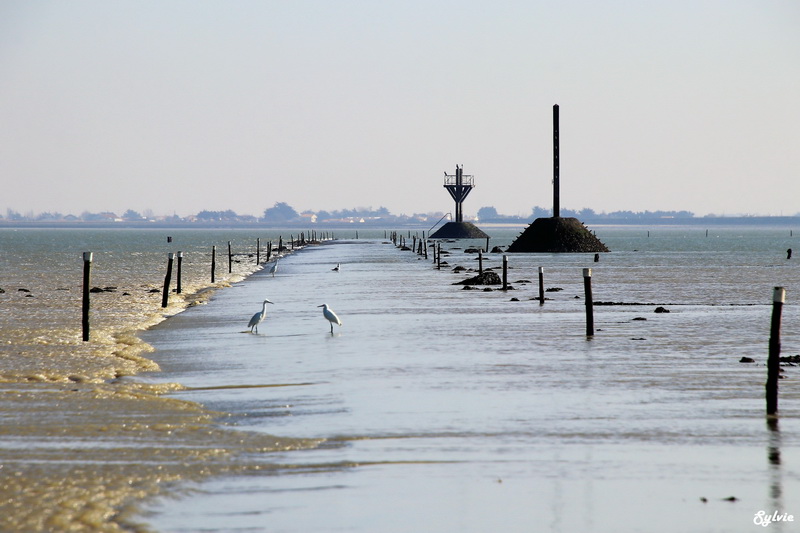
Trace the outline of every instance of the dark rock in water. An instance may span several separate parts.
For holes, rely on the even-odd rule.
[[[484,288],[483,291],[486,292],[491,292],[493,289],[486,287],[488,288]]]
[[[800,364],[800,355],[795,355],[793,356],[782,356],[778,359],[781,363],[796,364]]]
[[[756,361],[752,358],[748,357],[743,357],[738,361],[741,363],[753,363]]]
[[[660,306],[656,308],[654,312],[657,313],[670,313],[670,311],[662,306]]]
[[[551,288],[547,288],[546,287],[545,292],[558,292],[563,290],[563,288],[557,287],[553,287]]]
[[[550,217],[552,218],[539,218],[533,221],[517,238],[508,248],[506,252],[513,253],[546,252],[608,252],[609,250],[585,225],[575,218]]]
[[[457,266],[453,269],[453,272],[458,273],[467,270],[466,267],[460,266],[461,265]]]
[[[91,293],[101,293],[106,291],[102,288],[98,287],[93,287],[88,291]]]
[[[464,253],[478,253],[480,249],[476,248],[468,248],[464,250]]]
[[[510,301],[515,302],[519,302],[519,299],[515,297],[512,297],[510,300]]]
[[[489,271],[490,272],[484,272],[475,277],[469,278],[463,281],[454,283],[454,284],[471,285],[498,285],[502,283],[500,276],[497,273]]]
[[[29,289],[23,288],[17,288],[18,292],[22,292],[29,293],[30,291]]]
[[[448,222],[428,238],[433,239],[474,239],[478,238],[485,239],[489,237],[489,236],[470,222]]]
[[[647,319],[643,317],[636,317],[631,320],[635,321],[646,321]]]
[[[503,251],[500,247],[496,246],[492,248],[491,253],[503,253]]]

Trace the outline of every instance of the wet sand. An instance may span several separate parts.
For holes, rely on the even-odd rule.
[[[160,369],[146,354],[151,348],[136,337],[137,333],[193,305],[201,305],[217,290],[227,287],[259,268],[253,261],[240,261],[214,285],[199,278],[185,277],[183,295],[171,294],[169,307],[161,309],[161,295],[152,290],[164,281],[131,269],[129,257],[108,258],[92,279],[94,286],[118,286],[114,291],[92,295],[92,341],[82,343],[79,319],[81,280],[71,255],[52,254],[40,263],[20,266],[13,256],[3,267],[0,328],[4,342],[0,346],[0,430],[3,436],[0,469],[0,531],[149,531],[136,517],[141,501],[181,491],[187,481],[197,481],[220,473],[260,469],[264,466],[235,459],[245,454],[314,446],[315,439],[284,439],[229,430],[220,425],[221,413],[211,412],[194,403],[164,397],[165,393],[181,388],[176,384],[142,384],[129,377]],[[71,278],[62,275],[71,270],[77,273]]]

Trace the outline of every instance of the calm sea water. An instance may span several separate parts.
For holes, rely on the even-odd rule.
[[[448,265],[437,271],[431,260],[392,246],[379,235],[362,232],[361,239],[314,245],[281,260],[276,276],[261,271],[142,334],[162,372],[137,376],[139,380],[179,382],[188,387],[174,396],[227,414],[220,421],[238,429],[282,437],[319,439],[323,444],[304,450],[254,453],[249,459],[262,467],[249,475],[211,478],[180,499],[164,499],[148,507],[147,520],[156,531],[374,532],[379,531],[732,532],[760,529],[753,521],[759,511],[793,514],[797,521],[770,524],[771,531],[796,531],[800,516],[800,368],[786,367],[781,386],[780,421],[768,426],[764,414],[764,383],[773,286],[785,286],[788,296],[783,315],[783,354],[800,353],[800,264],[786,258],[786,248],[800,248],[788,228],[665,228],[597,228],[597,235],[613,250],[595,263],[591,254],[510,254],[510,291],[462,290],[455,265],[477,268],[476,255],[462,251],[469,243],[446,243]],[[593,300],[632,304],[595,307],[595,336],[585,335],[582,268],[593,268]],[[250,334],[246,323],[265,297],[274,302],[257,334]],[[327,302],[343,320],[332,334],[318,306]],[[539,266],[544,268],[548,299],[542,306],[535,300]],[[491,246],[509,244],[518,231],[495,230]],[[501,254],[486,254],[484,266],[500,270]],[[746,355],[757,362],[739,363]],[[653,313],[661,305],[671,312]]]

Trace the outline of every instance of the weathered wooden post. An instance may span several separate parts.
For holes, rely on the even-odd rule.
[[[181,294],[182,292],[182,266],[183,252],[178,250],[177,255],[177,270],[176,283],[177,285],[176,289],[176,293]]]
[[[508,262],[508,256],[504,254],[503,259],[503,272],[502,279],[503,289],[501,289],[505,291],[508,290],[507,278]]]
[[[539,297],[540,305],[543,305],[545,300],[544,281],[544,267],[538,267],[539,289]]]
[[[427,259],[428,259],[428,248],[427,241],[426,239],[423,243],[424,258]]]
[[[482,250],[480,248],[478,251],[479,271],[479,275],[482,275],[483,273],[483,268],[482,264],[483,264]]]
[[[260,265],[260,238],[257,238],[257,242],[256,259],[256,264],[259,265]]]
[[[162,295],[162,308],[168,307],[169,293],[169,287],[171,279],[174,259],[174,253],[170,252],[168,255],[168,263],[167,272],[165,278],[163,290]]]
[[[215,283],[215,279],[216,259],[216,247],[214,244],[212,247],[211,269],[211,283]]]
[[[89,341],[90,333],[89,313],[90,309],[90,288],[91,266],[93,259],[93,252],[83,252],[83,260],[84,264],[83,273],[82,315],[82,327],[83,341]]]
[[[437,243],[438,250],[437,251],[436,255],[437,265],[437,269],[441,270],[441,243]]]
[[[282,236],[279,236],[279,241],[278,250],[279,254],[283,249],[284,247],[283,245]]]
[[[586,336],[593,336],[594,334],[593,309],[592,288],[591,289],[592,268],[584,268],[583,271],[585,294],[586,318]]]
[[[773,304],[770,335],[769,341],[768,374],[766,385],[766,393],[767,415],[772,416],[777,415],[778,409],[778,387],[780,367],[780,354],[781,350],[780,335],[782,308],[785,301],[785,289],[782,287],[775,287],[773,293]]]
[[[228,256],[229,274],[232,273],[232,261],[233,263],[232,256],[232,246],[231,241],[228,241]]]

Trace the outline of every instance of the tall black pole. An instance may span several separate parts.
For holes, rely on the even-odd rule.
[[[90,307],[90,290],[91,266],[93,258],[93,252],[83,252],[83,258],[84,262],[83,279],[82,304],[82,325],[83,341],[89,341],[90,331],[89,313]]]
[[[553,217],[560,217],[560,195],[559,172],[559,107],[557,104],[553,106],[553,170],[554,174],[553,181]]]
[[[767,366],[768,370],[768,376],[766,386],[766,393],[767,415],[776,415],[778,411],[778,387],[780,368],[780,355],[781,349],[780,334],[782,310],[785,300],[785,289],[782,287],[775,287],[773,293],[773,304],[769,342],[769,350]]]

